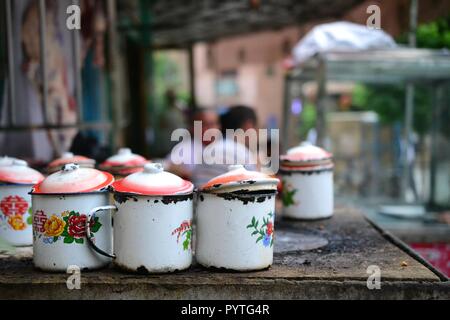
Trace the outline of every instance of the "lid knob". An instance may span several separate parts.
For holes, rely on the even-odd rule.
[[[144,165],[144,172],[146,173],[155,174],[160,173],[164,171],[163,165],[159,163],[148,163]]]
[[[121,148],[120,150],[119,148],[118,154],[121,155],[128,155],[132,153],[131,149],[127,148]]]
[[[21,166],[25,167],[28,166],[27,162],[23,160],[15,159],[14,159],[12,163],[12,165],[17,166]]]
[[[228,166],[228,171],[232,171],[242,169],[244,169],[244,166],[240,164],[236,164],[238,165],[232,165]]]
[[[65,152],[64,154],[63,152],[62,158],[66,159],[74,157],[74,154],[71,152]]]
[[[72,163],[68,164],[65,164],[62,169],[63,172],[71,172],[76,170],[79,169],[79,165]]]

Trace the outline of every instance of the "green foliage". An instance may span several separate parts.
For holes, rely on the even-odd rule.
[[[299,127],[299,134],[301,139],[304,140],[306,137],[310,129],[315,127],[316,123],[317,113],[315,105],[309,102],[305,102],[304,107],[302,111],[300,116],[301,120],[301,124]]]
[[[161,51],[153,54],[153,76],[154,94],[152,98],[155,104],[158,109],[164,108],[166,104],[165,95],[167,90],[171,89],[175,90],[178,100],[182,100],[187,103],[190,98],[189,93],[183,90],[182,71],[174,60],[167,54]]]
[[[284,206],[287,207],[288,207],[295,204],[294,196],[297,191],[296,189],[290,190],[289,191],[285,183],[283,183],[283,190],[281,194],[281,198]]]
[[[440,18],[432,22],[419,25],[416,31],[416,35],[417,47],[422,48],[427,48],[438,49],[445,48],[450,49],[450,16]],[[397,38],[397,42],[403,44],[407,44],[408,40],[407,33],[401,35]]]
[[[182,234],[186,236],[186,237],[183,243],[183,250],[185,251],[189,250],[191,244],[192,230],[193,229],[188,229]]]
[[[353,101],[354,105],[363,110],[371,110],[376,112],[379,116],[381,123],[386,124],[391,124],[398,121],[403,121],[405,110],[405,90],[404,86],[383,85],[371,86],[357,85],[353,93]],[[413,121],[414,130],[421,135],[427,133],[431,124],[431,108],[432,104],[431,95],[426,87],[419,86],[415,86],[414,104],[415,102]]]
[[[355,106],[364,110],[373,110],[378,114],[382,123],[389,124],[398,121],[403,121],[405,110],[405,86],[399,86],[386,85],[378,86],[369,86],[359,85],[355,87],[353,94],[353,102]],[[430,48],[435,49],[450,48],[450,16],[428,23],[419,25],[416,33],[417,39],[417,46],[420,48]],[[415,91],[414,100],[415,106],[413,118],[414,129],[417,133],[422,135],[428,132],[431,125],[431,119],[432,97],[428,88],[420,86],[415,86]],[[407,35],[405,34],[397,39],[399,43],[407,43]]]

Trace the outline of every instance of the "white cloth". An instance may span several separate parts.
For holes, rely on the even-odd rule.
[[[293,56],[296,64],[301,64],[318,53],[333,51],[351,51],[377,49],[383,49],[394,48],[397,46],[393,38],[383,30],[371,29],[364,25],[341,21],[337,22],[322,24],[315,27],[307,34],[303,37],[293,50]]]

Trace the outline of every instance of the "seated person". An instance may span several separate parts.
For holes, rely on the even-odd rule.
[[[203,108],[195,111],[192,118],[192,124],[198,120],[201,124],[201,130],[196,129],[194,124],[190,131],[191,137],[185,138],[173,148],[167,159],[167,169],[172,172],[184,178],[192,181],[197,188],[219,174],[226,173],[230,164],[242,164],[251,170],[256,170],[256,158],[245,145],[237,141],[228,139],[220,134],[220,128],[219,119],[215,111]],[[230,120],[226,125],[232,127],[228,129],[238,128],[237,124]],[[248,117],[244,117],[243,122],[248,126]],[[182,159],[180,164],[180,154],[183,154]],[[252,125],[257,125],[255,120]],[[227,119],[235,119],[234,115],[233,117]]]

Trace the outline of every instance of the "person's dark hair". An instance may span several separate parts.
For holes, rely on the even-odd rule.
[[[201,108],[200,106],[190,111],[189,112],[189,117],[190,121],[193,121],[198,118],[204,113],[211,112],[215,112],[215,110],[211,108],[205,107],[202,106]]]
[[[251,108],[243,105],[231,106],[228,111],[220,117],[221,126],[224,133],[228,129],[232,129],[234,130],[242,128],[245,122],[251,120],[256,126],[257,122],[257,117],[255,111]]]

